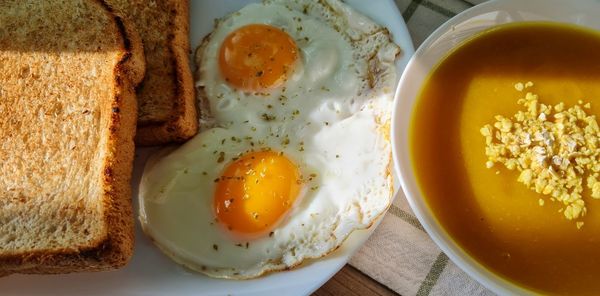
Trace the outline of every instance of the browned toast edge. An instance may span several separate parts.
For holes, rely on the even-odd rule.
[[[174,57],[172,63],[176,71],[175,81],[176,85],[172,111],[170,117],[167,121],[161,123],[144,125],[138,127],[136,139],[137,144],[144,146],[158,145],[173,142],[183,142],[192,137],[198,132],[198,122],[194,91],[195,92],[192,74],[189,63],[190,42],[189,41],[189,0],[173,0],[175,11],[175,17],[173,21],[172,32],[170,32],[170,45],[169,49]]]

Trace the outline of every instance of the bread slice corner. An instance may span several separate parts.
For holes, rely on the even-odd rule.
[[[144,43],[144,47],[147,63],[147,74],[138,91],[139,108],[138,127],[136,143],[145,146],[157,145],[175,142],[183,142],[194,136],[198,130],[198,123],[194,85],[189,60],[190,47],[189,40],[189,0],[172,0],[156,1],[150,6],[147,1],[137,0],[106,0],[119,11],[130,19],[138,31]]]

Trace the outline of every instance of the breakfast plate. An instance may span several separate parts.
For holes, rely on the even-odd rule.
[[[176,264],[162,254],[142,232],[136,222],[136,244],[133,259],[126,267],[118,271],[99,273],[86,273],[50,276],[44,275],[15,275],[0,279],[3,295],[48,295],[52,294],[69,295],[172,295],[306,295],[317,289],[337,272],[369,237],[375,227],[353,233],[340,249],[326,257],[319,260],[310,261],[293,270],[268,275],[257,279],[237,281],[213,279],[190,271]],[[348,0],[348,4],[390,30],[395,42],[401,47],[402,52],[396,64],[398,78],[406,65],[414,50],[405,24],[393,0],[368,1]],[[215,19],[242,8],[245,4],[256,1],[242,0],[218,1],[190,1],[190,39],[193,50],[199,45],[205,35],[212,30]],[[134,207],[137,211],[137,190],[146,159],[158,149],[152,148],[137,150],[134,169],[133,182]]]

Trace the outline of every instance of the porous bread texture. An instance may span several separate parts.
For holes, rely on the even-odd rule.
[[[189,4],[187,0],[165,0],[161,1],[153,0],[108,0],[107,2],[132,21],[143,40],[147,66],[146,76],[138,91],[138,102],[139,110],[136,142],[141,145],[155,145],[173,142],[182,142],[197,134],[198,124],[192,75],[189,63]]]
[[[145,66],[141,41],[134,31],[101,0],[7,0],[0,2],[0,112],[0,164],[0,273],[63,273],[81,271],[107,270],[125,265],[132,255],[134,234],[130,182],[133,158],[137,107],[134,88],[143,78]]]

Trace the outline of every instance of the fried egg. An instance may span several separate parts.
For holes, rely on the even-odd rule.
[[[267,272],[291,268],[310,258],[319,258],[338,248],[353,230],[368,228],[389,206],[392,199],[391,152],[389,138],[390,111],[396,82],[395,61],[400,49],[391,41],[388,31],[339,1],[273,0],[252,4],[217,21],[214,30],[197,50],[196,61],[198,65],[196,87],[201,108],[200,133],[178,149],[157,154],[146,166],[140,186],[140,218],[144,231],[164,253],[180,264],[213,277],[241,279],[257,277]]]

